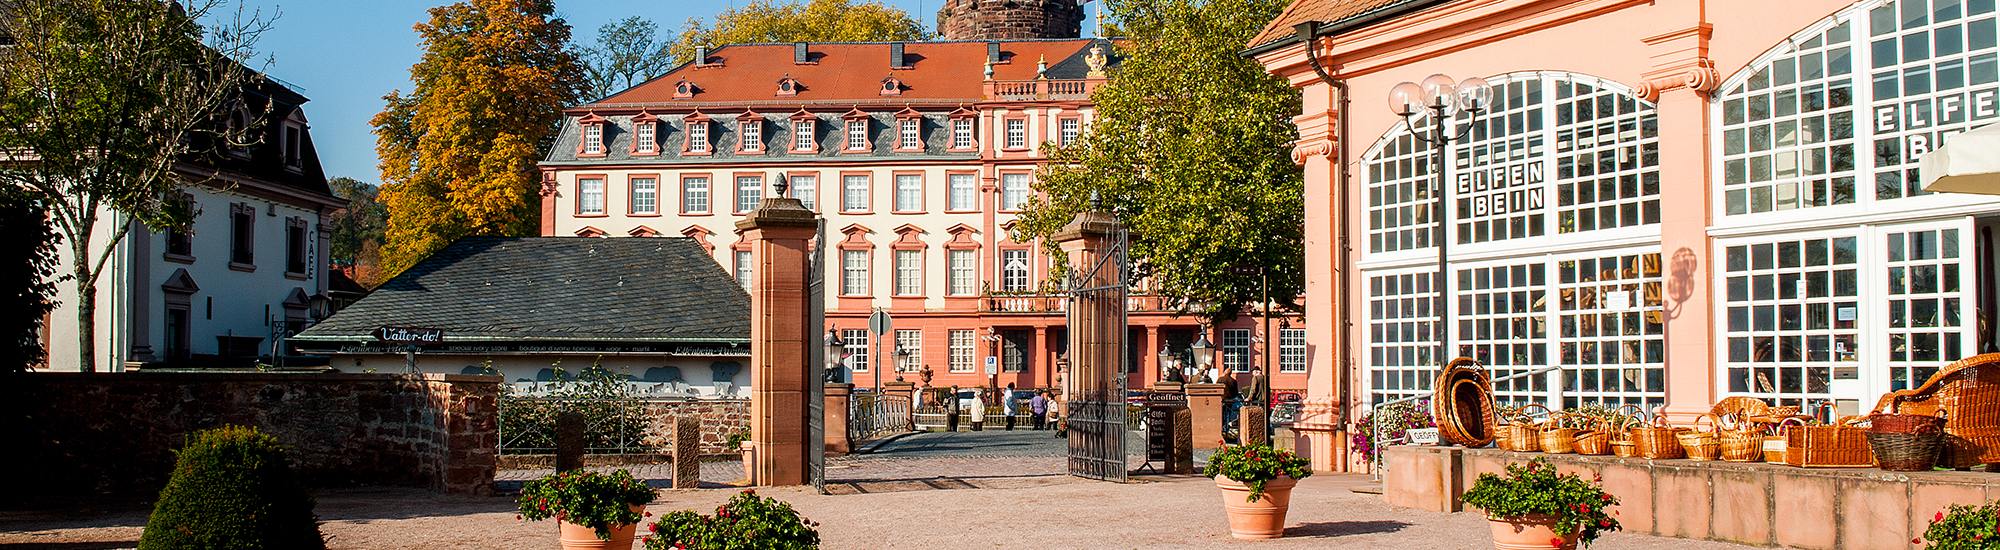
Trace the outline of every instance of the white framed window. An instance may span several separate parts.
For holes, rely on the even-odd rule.
[[[968,373],[974,371],[974,361],[975,339],[973,330],[963,329],[949,330],[948,336],[949,352],[949,372],[958,373]]]
[[[923,291],[922,278],[922,250],[896,250],[895,254],[896,284],[896,295],[903,296],[921,296]]]
[[[922,362],[922,330],[904,329],[895,330],[895,340],[898,351],[908,351],[907,355],[899,356],[896,372],[917,372],[921,370]]]
[[[865,150],[868,148],[867,131],[868,121],[864,118],[859,120],[850,120],[846,122],[847,150]]]
[[[737,183],[736,204],[736,212],[740,213],[749,212],[756,209],[762,197],[763,181],[761,176],[739,176],[735,178]]]
[[[604,153],[603,135],[603,127],[599,124],[587,124],[583,126],[583,154],[590,155],[598,155]]]
[[[689,122],[687,124],[688,138],[688,150],[692,153],[705,153],[710,151],[709,140],[708,123],[704,122]]]
[[[815,120],[799,120],[794,122],[793,133],[793,143],[792,150],[797,151],[814,151]]]
[[[1000,210],[1007,211],[1015,211],[1023,209],[1026,205],[1031,192],[1031,175],[1023,173],[1012,173],[1010,174],[1002,174],[1002,193]]]
[[[949,269],[948,294],[958,296],[972,295],[975,291],[976,285],[976,250],[949,250],[948,254]]]
[[[578,215],[601,215],[605,213],[605,193],[604,180],[600,178],[578,179],[579,193],[577,211]]]
[[[971,119],[954,119],[952,122],[953,133],[952,142],[952,148],[957,149],[971,149],[974,145],[974,121]]]
[[[1783,240],[1731,241],[1722,243],[1723,272],[1718,274],[1723,355],[1726,388],[1729,393],[1770,399],[1781,405],[1798,405],[1826,399],[1833,369],[1857,367],[1866,338],[1861,334],[1862,242],[1853,231],[1831,234],[1786,236]]]
[[[1065,118],[1060,120],[1060,138],[1059,145],[1064,146],[1068,146],[1075,142],[1080,133],[1080,119],[1074,118]]]
[[[895,176],[896,185],[895,210],[901,212],[918,212],[923,210],[923,196],[922,176],[914,174],[900,174]]]
[[[977,176],[973,174],[949,174],[948,179],[948,200],[947,209],[954,211],[968,211],[977,209]]]
[[[1031,278],[1030,251],[1025,249],[1002,250],[1002,290],[1009,292],[1023,292],[1031,289]]]
[[[908,118],[899,120],[899,148],[904,149],[920,149],[922,145],[919,134],[920,124],[920,119]]]
[[[790,177],[791,188],[789,192],[791,196],[801,201],[803,207],[809,210],[816,210],[817,179],[816,175],[796,175]]]
[[[1221,336],[1221,350],[1222,368],[1224,372],[1249,372],[1251,363],[1251,331],[1247,329],[1223,329]]]
[[[842,266],[843,270],[842,285],[842,294],[852,296],[865,296],[870,294],[869,283],[869,251],[863,250],[843,250],[842,255]]]
[[[1005,121],[1005,143],[1007,148],[1014,149],[1026,148],[1025,124],[1027,122],[1023,119],[1009,119]]]
[[[658,187],[656,178],[632,178],[630,181],[631,213],[636,214],[649,215],[658,213]]]
[[[649,122],[635,124],[635,139],[636,153],[657,153],[657,123]]]
[[[1525,298],[1519,290],[1504,292],[1497,288],[1489,294],[1496,320],[1503,310],[1502,298],[1510,300],[1503,311],[1510,313],[1523,309],[1514,300],[1524,298],[1530,315],[1543,313],[1546,308],[1536,302],[1545,296],[1555,304],[1553,337],[1557,362],[1563,367],[1565,407],[1591,403],[1614,406],[1629,404],[1649,409],[1664,402],[1665,393],[1663,280],[1660,255],[1654,250],[1558,257],[1554,263],[1554,292],[1548,292],[1531,271]],[[1529,318],[1529,334],[1519,334],[1520,323],[1504,330],[1498,319],[1492,325],[1491,350],[1512,349],[1509,364],[1530,368],[1549,365],[1532,346],[1524,363],[1518,341],[1548,340],[1539,318]],[[1499,287],[1500,277],[1496,266],[1490,286]],[[1536,390],[1516,384],[1514,390]],[[1471,281],[1475,287],[1481,284],[1475,275]]]
[[[710,183],[708,177],[687,177],[682,179],[682,214],[705,214],[709,212]]]
[[[1435,272],[1418,269],[1368,275],[1368,331],[1366,368],[1369,379],[1369,399],[1374,403],[1431,393],[1431,386],[1437,374],[1437,336],[1434,331],[1437,315],[1432,308],[1437,296],[1433,288]]]
[[[740,148],[746,152],[761,152],[763,148],[763,119],[751,117],[739,120],[740,132]]]
[[[1969,232],[1961,231],[1964,222],[1885,227],[1879,241],[1884,243],[1876,274],[1881,277],[1886,291],[1882,305],[1886,308],[1887,345],[1878,347],[1887,356],[1889,390],[1916,388],[1934,374],[1939,366],[1970,356],[1977,339],[1975,307],[1977,262],[1971,259],[1973,249]]]
[[[865,175],[845,175],[842,179],[842,212],[864,212],[869,210],[869,177]]]
[[[749,250],[736,250],[734,254],[734,272],[737,282],[746,289],[750,288],[753,281],[752,277],[754,267],[753,252]]]
[[[1306,330],[1287,328],[1279,331],[1280,336],[1279,347],[1278,367],[1279,372],[1307,372],[1306,355]]]
[[[870,336],[868,330],[842,329],[843,346],[847,359],[847,365],[856,372],[869,372],[869,350]]]

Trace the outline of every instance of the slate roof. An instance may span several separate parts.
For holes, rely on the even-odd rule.
[[[1375,17],[1402,12],[1441,2],[1440,0],[1296,0],[1247,44],[1248,50],[1254,54],[1280,43],[1291,43],[1295,35],[1293,25],[1308,21],[1321,21],[1323,28],[1336,27]]]
[[[447,342],[544,341],[741,343],[749,340],[749,295],[691,238],[605,238],[559,237],[513,238],[469,237],[453,243],[380,286],[369,295],[293,338],[302,341],[373,341],[372,332],[380,326],[443,328]]]
[[[642,105],[673,107],[699,107],[789,106],[766,114],[783,116],[801,106],[824,105],[826,109],[875,104],[932,104],[983,101],[988,41],[904,41],[906,68],[890,67],[891,42],[808,43],[810,64],[795,64],[794,44],[735,44],[709,51],[710,66],[685,64],[659,77],[576,109]],[[1088,68],[1081,63],[1092,44],[1106,44],[1108,67],[1115,67],[1120,60],[1108,39],[999,40],[1003,62],[994,64],[994,80],[1035,80],[1037,62],[1045,59],[1049,64],[1049,79],[1082,79]],[[880,96],[882,79],[895,75],[906,87],[898,96]],[[802,86],[796,96],[777,97],[778,82],[789,75]],[[674,85],[684,78],[699,90],[689,99],[673,99]],[[1074,59],[1073,68],[1062,67]]]

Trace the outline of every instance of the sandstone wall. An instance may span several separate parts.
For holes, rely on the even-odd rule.
[[[498,386],[502,377],[465,375],[169,373],[37,373],[8,377],[12,429],[19,430],[28,445],[14,459],[33,472],[22,488],[44,493],[147,493],[162,488],[174,465],[174,452],[191,432],[228,425],[250,425],[278,438],[287,448],[296,472],[311,486],[371,484],[413,486],[451,494],[491,494],[495,467]]]

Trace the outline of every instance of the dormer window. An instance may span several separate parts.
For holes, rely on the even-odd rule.
[[[681,79],[675,83],[673,99],[684,99],[691,98],[697,90],[696,86],[685,79]]]
[[[707,155],[712,154],[710,125],[711,119],[697,110],[684,118],[686,136],[683,153],[689,155]]]
[[[594,113],[590,113],[578,120],[580,138],[576,150],[578,157],[601,157],[605,155],[605,139],[607,120]]]
[[[738,117],[739,136],[738,145],[738,152],[747,153],[763,153],[763,135],[764,117],[754,112],[747,112]]]
[[[902,111],[896,114],[897,128],[897,134],[896,151],[901,152],[920,152],[925,148],[921,138],[922,114],[907,107]]]
[[[643,111],[631,119],[633,126],[634,139],[631,145],[630,153],[637,155],[657,155],[659,151],[659,118]]]
[[[846,120],[847,150],[864,150],[868,149],[868,142],[866,133],[867,127],[867,119]]]
[[[587,155],[600,155],[604,153],[603,140],[603,129],[602,125],[588,125],[583,128],[584,141],[583,145],[584,149],[583,153]]]
[[[970,151],[976,147],[976,122],[977,112],[961,107],[948,115],[950,122],[951,132],[950,149],[958,151]]]
[[[280,125],[280,150],[283,156],[282,163],[288,170],[296,172],[301,171],[303,167],[303,144],[306,134],[307,122],[300,108],[293,108]]]
[[[792,143],[790,148],[794,153],[807,154],[816,152],[816,126],[817,118],[802,109],[790,116],[792,123]]]
[[[776,96],[783,97],[792,97],[797,95],[802,88],[797,80],[788,76],[779,80]]]
[[[903,86],[900,80],[892,76],[882,80],[882,87],[879,95],[886,96],[897,96],[901,94]]]

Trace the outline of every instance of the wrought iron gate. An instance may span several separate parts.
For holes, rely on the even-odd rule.
[[[807,481],[821,494],[825,494],[825,435],[824,431],[825,385],[825,352],[815,336],[808,336],[814,339],[808,343],[806,366],[807,391],[805,412],[806,438]],[[820,218],[808,267],[808,326],[814,331],[809,334],[815,335],[826,326],[824,309],[826,221]]]
[[[1070,475],[1093,479],[1121,482],[1127,481],[1126,442],[1127,407],[1126,402],[1127,379],[1123,366],[1126,357],[1128,256],[1127,249],[1128,234],[1120,224],[1103,237],[1087,249],[1099,251],[1096,257],[1071,267],[1067,314],[1070,366],[1063,386],[1067,402],[1064,413],[1069,445],[1067,468]]]

